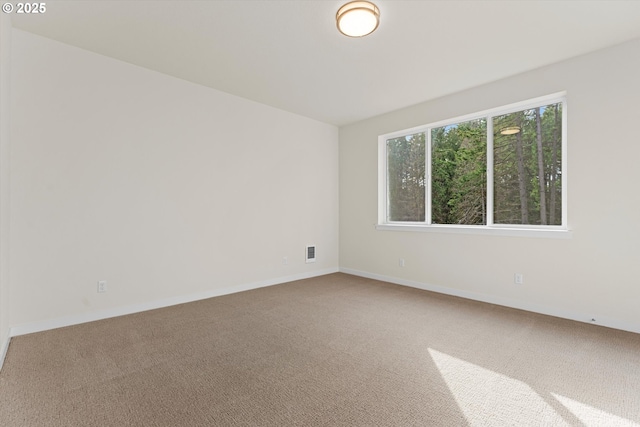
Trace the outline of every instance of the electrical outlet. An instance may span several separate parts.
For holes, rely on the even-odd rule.
[[[286,256],[284,256],[282,260],[282,264],[284,265],[288,265],[288,257]]]
[[[98,293],[102,293],[107,292],[107,281],[101,280],[103,281],[98,281],[97,291]]]
[[[405,267],[405,260],[403,258],[399,258],[399,266],[401,267]]]
[[[523,284],[524,282],[524,278],[523,274],[519,273],[515,273],[514,276],[514,284]]]

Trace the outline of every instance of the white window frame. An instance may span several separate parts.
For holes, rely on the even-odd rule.
[[[437,232],[532,237],[571,238],[571,233],[568,226],[567,195],[568,191],[567,182],[567,108],[566,91],[552,94],[462,116],[385,134],[378,137],[378,215],[377,230],[400,231]],[[561,225],[493,224],[494,205],[493,164],[493,117],[556,103],[562,104],[561,158],[562,214]],[[487,119],[487,225],[431,224],[431,129],[478,119]],[[425,177],[426,181],[425,192],[425,222],[401,222],[387,221],[388,203],[388,196],[387,140],[421,132],[425,132]]]

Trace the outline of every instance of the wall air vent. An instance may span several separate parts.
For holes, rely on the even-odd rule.
[[[316,261],[316,246],[314,245],[307,245],[306,248],[305,259],[306,263],[311,263]]]

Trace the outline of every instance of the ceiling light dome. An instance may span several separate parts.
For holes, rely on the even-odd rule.
[[[350,37],[363,37],[373,32],[378,27],[380,20],[380,12],[377,6],[370,2],[366,1],[352,1],[342,6],[338,11],[336,15],[337,27],[341,33]]]

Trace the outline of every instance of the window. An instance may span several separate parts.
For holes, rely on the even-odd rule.
[[[387,140],[387,155],[388,167],[387,171],[389,202],[388,221],[425,221],[425,133],[417,133]]]
[[[527,229],[566,230],[566,109],[564,97],[559,94],[460,118],[381,136],[379,140],[380,152],[380,225],[399,225]]]

